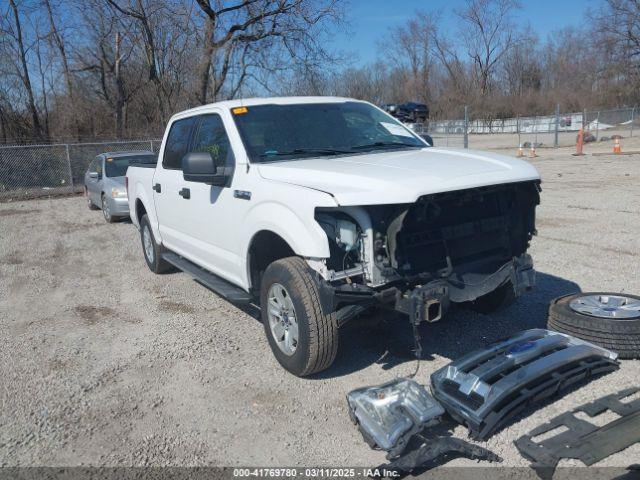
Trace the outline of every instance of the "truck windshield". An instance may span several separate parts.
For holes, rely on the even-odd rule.
[[[155,164],[157,160],[156,155],[146,154],[141,155],[134,155],[123,157],[108,157],[105,161],[105,172],[107,177],[118,177],[125,176],[128,166],[134,164]]]
[[[367,153],[374,151],[423,148],[429,145],[419,139],[399,122],[368,104],[357,102],[278,105],[273,104],[233,108],[232,113],[250,159],[254,162],[264,162],[312,157]]]

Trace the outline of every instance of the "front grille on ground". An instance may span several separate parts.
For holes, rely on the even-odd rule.
[[[431,377],[434,395],[454,418],[467,425],[473,437],[480,440],[487,438],[525,408],[577,383],[618,368],[617,355],[610,351],[567,335],[540,329],[524,331],[513,337],[482,350],[471,353],[436,371]]]

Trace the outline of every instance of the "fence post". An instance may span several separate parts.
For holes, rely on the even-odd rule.
[[[469,148],[468,143],[468,106],[465,105],[464,110],[464,148],[467,149]]]
[[[635,109],[635,105],[633,108],[632,106],[631,117],[631,124],[630,137],[634,136],[633,135],[634,123]]]
[[[71,164],[70,154],[69,149],[69,145],[65,143],[66,152],[66,156],[68,164],[68,168],[69,172],[70,180],[71,193],[75,193],[74,183],[73,176],[73,172]]]
[[[151,152],[155,151],[153,149],[153,140],[150,140],[150,150]]]
[[[596,133],[595,140],[598,141],[599,139],[599,125],[600,111],[597,112],[596,127]]]
[[[556,106],[555,130],[554,147],[557,148],[559,147],[559,133],[560,113],[560,106],[559,102]]]

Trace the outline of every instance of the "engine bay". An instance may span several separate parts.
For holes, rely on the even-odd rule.
[[[412,286],[442,279],[459,286],[476,283],[495,273],[507,263],[525,254],[535,230],[535,208],[540,202],[540,181],[529,181],[425,195],[412,204],[364,206],[341,210],[317,210],[316,219],[326,233],[329,240],[330,257],[325,265],[332,274],[331,279],[359,283],[375,288],[397,282]],[[369,225],[361,225],[351,213],[357,210],[365,210]]]

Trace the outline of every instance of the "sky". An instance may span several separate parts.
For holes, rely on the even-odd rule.
[[[347,25],[344,31],[334,37],[333,46],[337,50],[349,53],[355,66],[374,61],[379,46],[389,28],[397,25],[401,25],[410,20],[416,10],[433,11],[442,11],[443,30],[456,28],[456,23],[452,10],[464,7],[465,0],[350,0],[346,12]],[[515,15],[516,22],[524,28],[528,23],[537,32],[541,40],[545,40],[548,34],[569,25],[578,26],[584,21],[584,14],[590,10],[597,9],[603,0],[521,0],[521,8]]]

